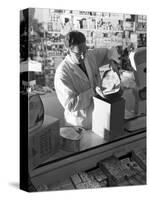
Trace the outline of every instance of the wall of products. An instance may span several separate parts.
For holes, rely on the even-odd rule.
[[[66,54],[66,50],[63,43],[64,35],[68,32],[72,30],[78,30],[84,33],[87,40],[87,44],[88,48],[103,47],[109,48],[112,46],[118,46],[123,50],[129,48],[131,44],[133,48],[138,48],[136,47],[146,46],[146,15],[140,15],[120,14],[112,13],[96,12],[65,10],[54,10],[50,9],[45,20],[39,23],[39,27],[40,34],[34,30],[34,24],[30,23],[30,42],[31,46],[30,50],[34,60],[41,62],[43,67],[43,74],[45,81],[45,85],[49,86],[50,88],[54,88],[53,82],[54,78],[55,71],[60,62],[62,61]]]

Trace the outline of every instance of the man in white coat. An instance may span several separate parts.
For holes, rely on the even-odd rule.
[[[96,86],[101,87],[101,81],[100,77],[99,68],[100,67],[109,63],[113,66],[115,71],[117,70],[115,63],[119,63],[119,56],[117,52],[116,48],[106,49],[108,48],[98,48],[91,50],[87,50],[86,43],[86,39],[83,33],[76,31],[70,31],[65,37],[64,41],[65,45],[68,50],[68,54],[58,67],[55,74],[55,78],[54,83],[56,91],[57,96],[61,104],[64,108],[64,114],[66,125],[77,126],[82,127],[86,129],[92,129],[92,113],[94,105],[93,104],[93,96],[95,96],[95,90]]]

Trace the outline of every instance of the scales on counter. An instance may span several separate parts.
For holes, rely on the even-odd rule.
[[[127,91],[125,99],[126,101],[126,107],[130,109],[127,110],[126,108],[125,113],[125,130],[129,132],[135,132],[139,131],[146,130],[146,48],[144,47],[143,47],[136,49],[135,52],[131,52],[131,53],[129,56],[130,61],[133,69],[133,72],[135,80],[136,86],[131,89],[132,90]]]

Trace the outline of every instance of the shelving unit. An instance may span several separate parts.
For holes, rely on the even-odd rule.
[[[84,33],[86,37],[87,42],[87,46],[90,48],[105,47],[109,48],[112,46],[119,46],[123,49],[128,48],[132,43],[135,48],[146,45],[146,15],[135,15],[115,13],[79,11],[67,10],[62,10],[48,9],[49,13],[42,25],[43,27],[43,36],[38,44],[34,45],[33,52],[36,54],[41,55],[41,61],[43,65],[43,73],[48,77],[48,74],[52,74],[51,71],[55,70],[61,61],[62,61],[66,54],[66,51],[63,42],[64,37],[66,33],[72,30],[78,30]],[[51,88],[54,88],[53,81],[50,81],[52,85],[47,85]],[[32,44],[34,44],[35,37],[34,40],[32,38]],[[38,48],[39,45],[42,48]],[[35,54],[35,60],[37,59]],[[44,70],[46,68],[46,73]]]

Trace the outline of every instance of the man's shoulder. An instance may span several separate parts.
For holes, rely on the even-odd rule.
[[[98,52],[104,52],[108,51],[108,48],[102,47],[99,47],[91,49],[88,50],[89,54],[96,54]]]
[[[65,59],[57,66],[56,71],[63,71],[67,68],[67,64]]]
[[[58,66],[56,69],[55,76],[59,76],[59,77],[69,73],[70,70],[68,69],[70,69],[69,64],[66,60],[65,58]]]

